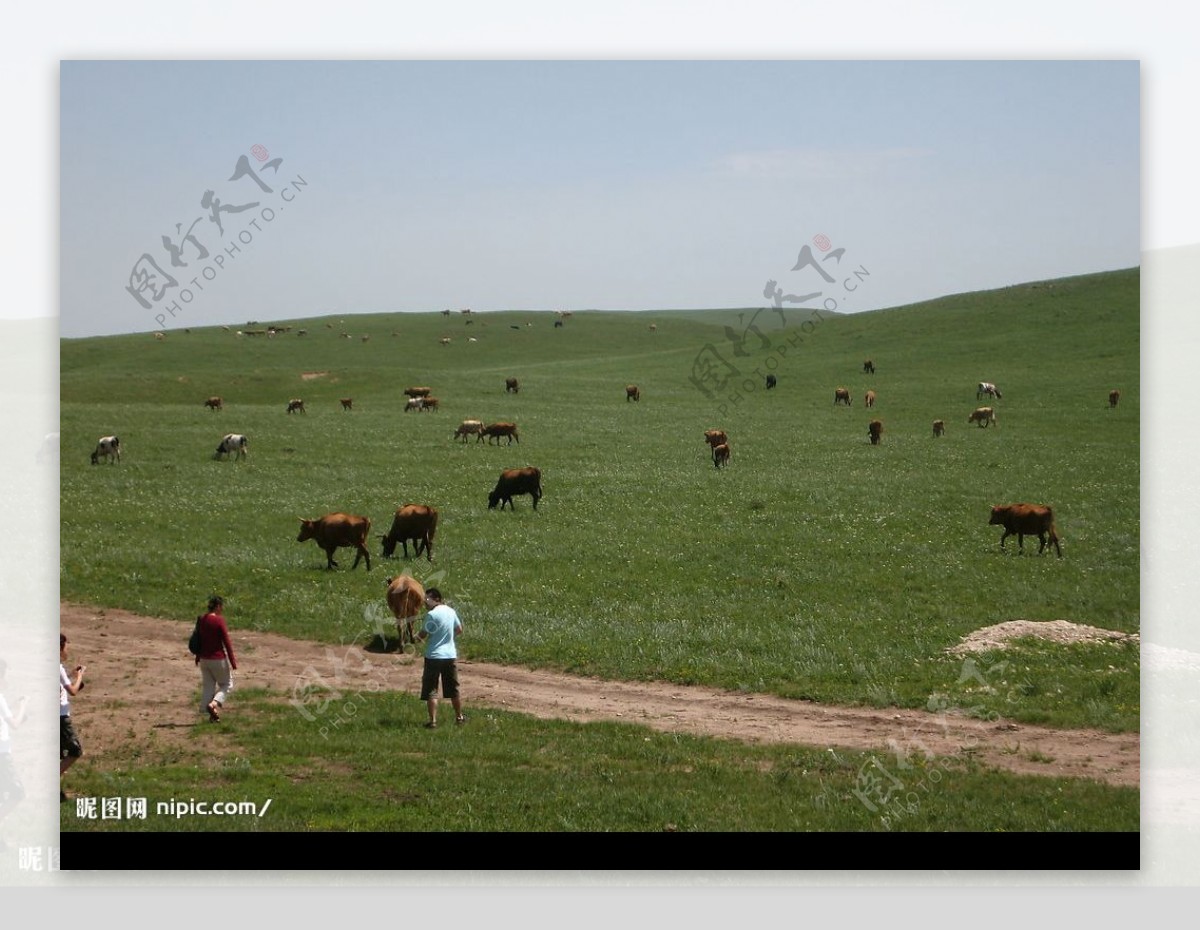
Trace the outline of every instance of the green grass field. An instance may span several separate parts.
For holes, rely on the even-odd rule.
[[[903,308],[816,320],[805,310],[778,313],[745,311],[578,312],[556,329],[552,313],[426,314],[399,314],[285,321],[293,330],[270,339],[211,328],[61,342],[61,597],[180,620],[180,643],[210,591],[225,595],[231,625],[329,643],[366,644],[389,624],[383,579],[406,569],[443,590],[468,627],[462,650],[469,658],[609,677],[693,683],[844,704],[946,708],[1057,726],[1138,729],[1140,661],[1136,647],[1025,642],[966,664],[944,652],[973,630],[1010,619],[1060,619],[1127,632],[1139,630],[1139,275],[1136,269],[958,296]],[[579,787],[590,797],[567,823],[529,804],[458,828],[550,829],[652,829],[687,818],[630,776],[646,807],[613,819],[601,773],[639,764],[626,753],[629,730],[536,723],[480,708],[506,729],[489,752],[536,756],[547,737],[564,749],[548,778],[580,766]],[[954,801],[903,829],[1137,829],[1137,792],[1090,786],[1097,797],[1069,819],[1046,814],[1046,780],[961,772]],[[369,516],[383,534],[397,505],[426,502],[442,512],[433,562],[382,559],[372,539],[372,571],[352,570],[349,549],[331,573],[314,542],[297,543],[298,519],[340,510]],[[782,774],[820,768],[803,751],[733,748],[687,740],[713,793],[754,767],[764,797],[778,799]],[[1065,558],[998,547],[1000,528],[987,525],[991,505],[1022,500],[1054,506]],[[256,773],[288,770],[291,742],[312,743],[297,714],[259,699],[260,712],[238,732]],[[763,812],[700,815],[683,829],[877,829],[845,811],[814,818],[810,783],[800,813],[768,821]],[[538,465],[546,492],[537,512],[520,496],[514,513],[487,510],[487,496],[502,468]],[[509,447],[451,440],[464,418],[516,421],[522,441]],[[315,802],[284,829],[379,829]],[[168,797],[174,779],[196,779],[195,765],[161,765],[151,775],[131,756],[143,792]],[[996,427],[967,426],[980,379],[1000,385]],[[430,384],[442,405],[438,413],[402,413],[406,385]],[[211,454],[226,431],[250,436],[249,461],[215,462]],[[698,376],[714,350],[740,372],[720,392]],[[713,426],[729,432],[732,462],[715,470],[702,434]],[[96,438],[114,432],[123,440],[120,465],[89,464]],[[1028,794],[1028,811],[982,813],[988,796]],[[98,793],[122,774],[81,769],[75,782]],[[393,697],[367,701],[377,727],[394,726]],[[369,748],[346,748],[349,770],[378,764]],[[478,791],[513,759],[479,762]],[[842,795],[863,758],[854,757],[834,781]],[[834,387],[849,387],[854,407],[833,407]],[[866,422],[884,421],[882,444],[868,444]],[[307,415],[284,413],[290,397],[305,399]],[[215,393],[226,401],[220,413],[202,406]],[[779,376],[775,391],[761,388],[765,370]],[[879,395],[874,411],[861,406],[868,387]],[[641,402],[626,401],[627,383],[640,385]],[[931,422],[944,418],[948,433],[934,440]],[[521,379],[519,395],[504,392],[507,376]],[[1106,405],[1112,387],[1123,393],[1117,410]],[[203,829],[249,828],[210,820]]]

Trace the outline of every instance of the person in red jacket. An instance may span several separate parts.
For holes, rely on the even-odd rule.
[[[232,670],[236,670],[238,666],[223,613],[224,602],[222,597],[215,595],[208,600],[208,612],[198,620],[201,642],[200,651],[194,659],[201,672],[202,684],[202,712],[207,712],[210,722],[219,722],[220,711],[233,687]]]

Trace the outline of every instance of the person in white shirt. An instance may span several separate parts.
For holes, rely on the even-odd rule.
[[[84,687],[84,674],[87,668],[82,665],[76,666],[73,673],[74,678],[66,672],[67,650],[68,637],[60,633],[60,802],[65,802],[67,797],[61,786],[61,778],[83,753],[82,745],[72,725],[71,716],[70,697],[78,694]]]

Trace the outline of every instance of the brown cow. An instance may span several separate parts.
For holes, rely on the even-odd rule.
[[[705,430],[704,437],[706,442],[712,448],[729,441],[725,431],[716,429]]]
[[[301,399],[293,399],[288,402],[287,409],[287,413],[290,414],[294,412],[306,413],[304,401]]]
[[[1023,535],[1037,535],[1039,539],[1039,555],[1045,550],[1047,534],[1060,559],[1062,554],[1051,508],[1047,506],[1023,503],[992,507],[989,525],[1000,525],[1005,528],[999,544],[1003,550],[1005,540],[1011,535],[1018,535],[1019,550],[1023,552]]]
[[[382,541],[382,557],[393,558],[396,544],[402,544],[405,558],[408,558],[408,540],[414,541],[414,556],[419,557],[423,548],[428,561],[432,561],[432,543],[436,532],[439,515],[437,509],[425,505],[413,504],[406,504],[395,511],[392,524],[387,534],[379,536]]]
[[[352,410],[352,405],[353,403],[352,398],[341,398],[340,401],[342,408],[347,411]]]
[[[868,434],[872,445],[877,445],[879,444],[883,428],[883,423],[877,419],[871,421],[868,425]]]
[[[204,406],[214,411],[223,409],[223,401],[221,397],[217,396],[213,396],[208,398],[204,403]]]
[[[712,447],[712,456],[715,467],[719,469],[723,465],[728,465],[730,458],[730,448],[728,443],[721,443]]]
[[[316,540],[319,547],[327,553],[327,569],[337,568],[337,563],[332,556],[338,547],[354,547],[357,554],[351,569],[356,568],[361,558],[366,560],[366,570],[370,571],[370,556],[366,544],[369,534],[371,522],[367,517],[335,512],[314,520],[300,518],[301,526],[297,541],[301,542],[311,539]]]
[[[1109,407],[1114,408],[1118,405],[1120,394],[1119,390],[1113,389],[1109,394]]]
[[[519,436],[516,424],[509,422],[497,422],[484,427],[477,433],[477,442],[486,437],[490,445],[495,438],[497,445],[501,437],[507,436],[509,446],[515,439],[519,444]]]
[[[420,411],[432,410],[436,411],[440,409],[439,404],[440,403],[439,399],[431,396],[426,396],[421,399]]]
[[[985,428],[990,424],[997,423],[995,411],[992,407],[981,407],[975,409],[969,416],[967,423],[978,422],[981,428]]]
[[[945,431],[945,427],[944,420],[937,420],[933,421],[933,437],[939,437],[943,435]]]
[[[387,603],[397,622],[397,632],[401,653],[406,642],[415,643],[413,620],[419,616],[425,607],[425,592],[423,586],[410,575],[404,574],[397,577],[388,577],[385,582],[387,588],[386,595]]]
[[[505,387],[506,392],[517,393],[519,392],[519,383],[518,378],[510,377],[506,379]]]
[[[876,395],[873,390],[868,390],[865,395],[864,401],[867,408],[873,408],[875,403]]]
[[[847,407],[852,405],[852,400],[849,391],[845,388],[839,387],[835,389],[835,393],[834,406],[840,403],[844,403]]]
[[[543,495],[541,484],[540,470],[534,466],[517,469],[510,469],[502,472],[494,489],[489,495],[488,509],[494,509],[499,502],[501,511],[507,503],[510,509],[515,510],[512,498],[517,495],[530,494],[533,501],[533,508],[536,512],[538,503]]]
[[[432,393],[432,389],[430,387],[422,386],[407,387],[403,392],[405,395],[411,398],[416,397],[424,397],[428,396]]]
[[[636,401],[640,401],[640,391],[637,385],[626,385],[627,402],[631,400]]]
[[[875,373],[875,367],[872,359],[866,359],[863,364],[863,372],[873,374]]]
[[[464,420],[455,431],[453,438],[457,439],[461,436],[464,443],[467,441],[467,437],[472,434],[479,434],[483,427],[482,421],[478,420]]]

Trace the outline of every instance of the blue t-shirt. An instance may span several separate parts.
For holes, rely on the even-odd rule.
[[[428,638],[425,653],[425,658],[444,659],[457,659],[455,639],[456,632],[461,629],[461,622],[456,612],[446,604],[439,604],[428,612],[422,627]]]

